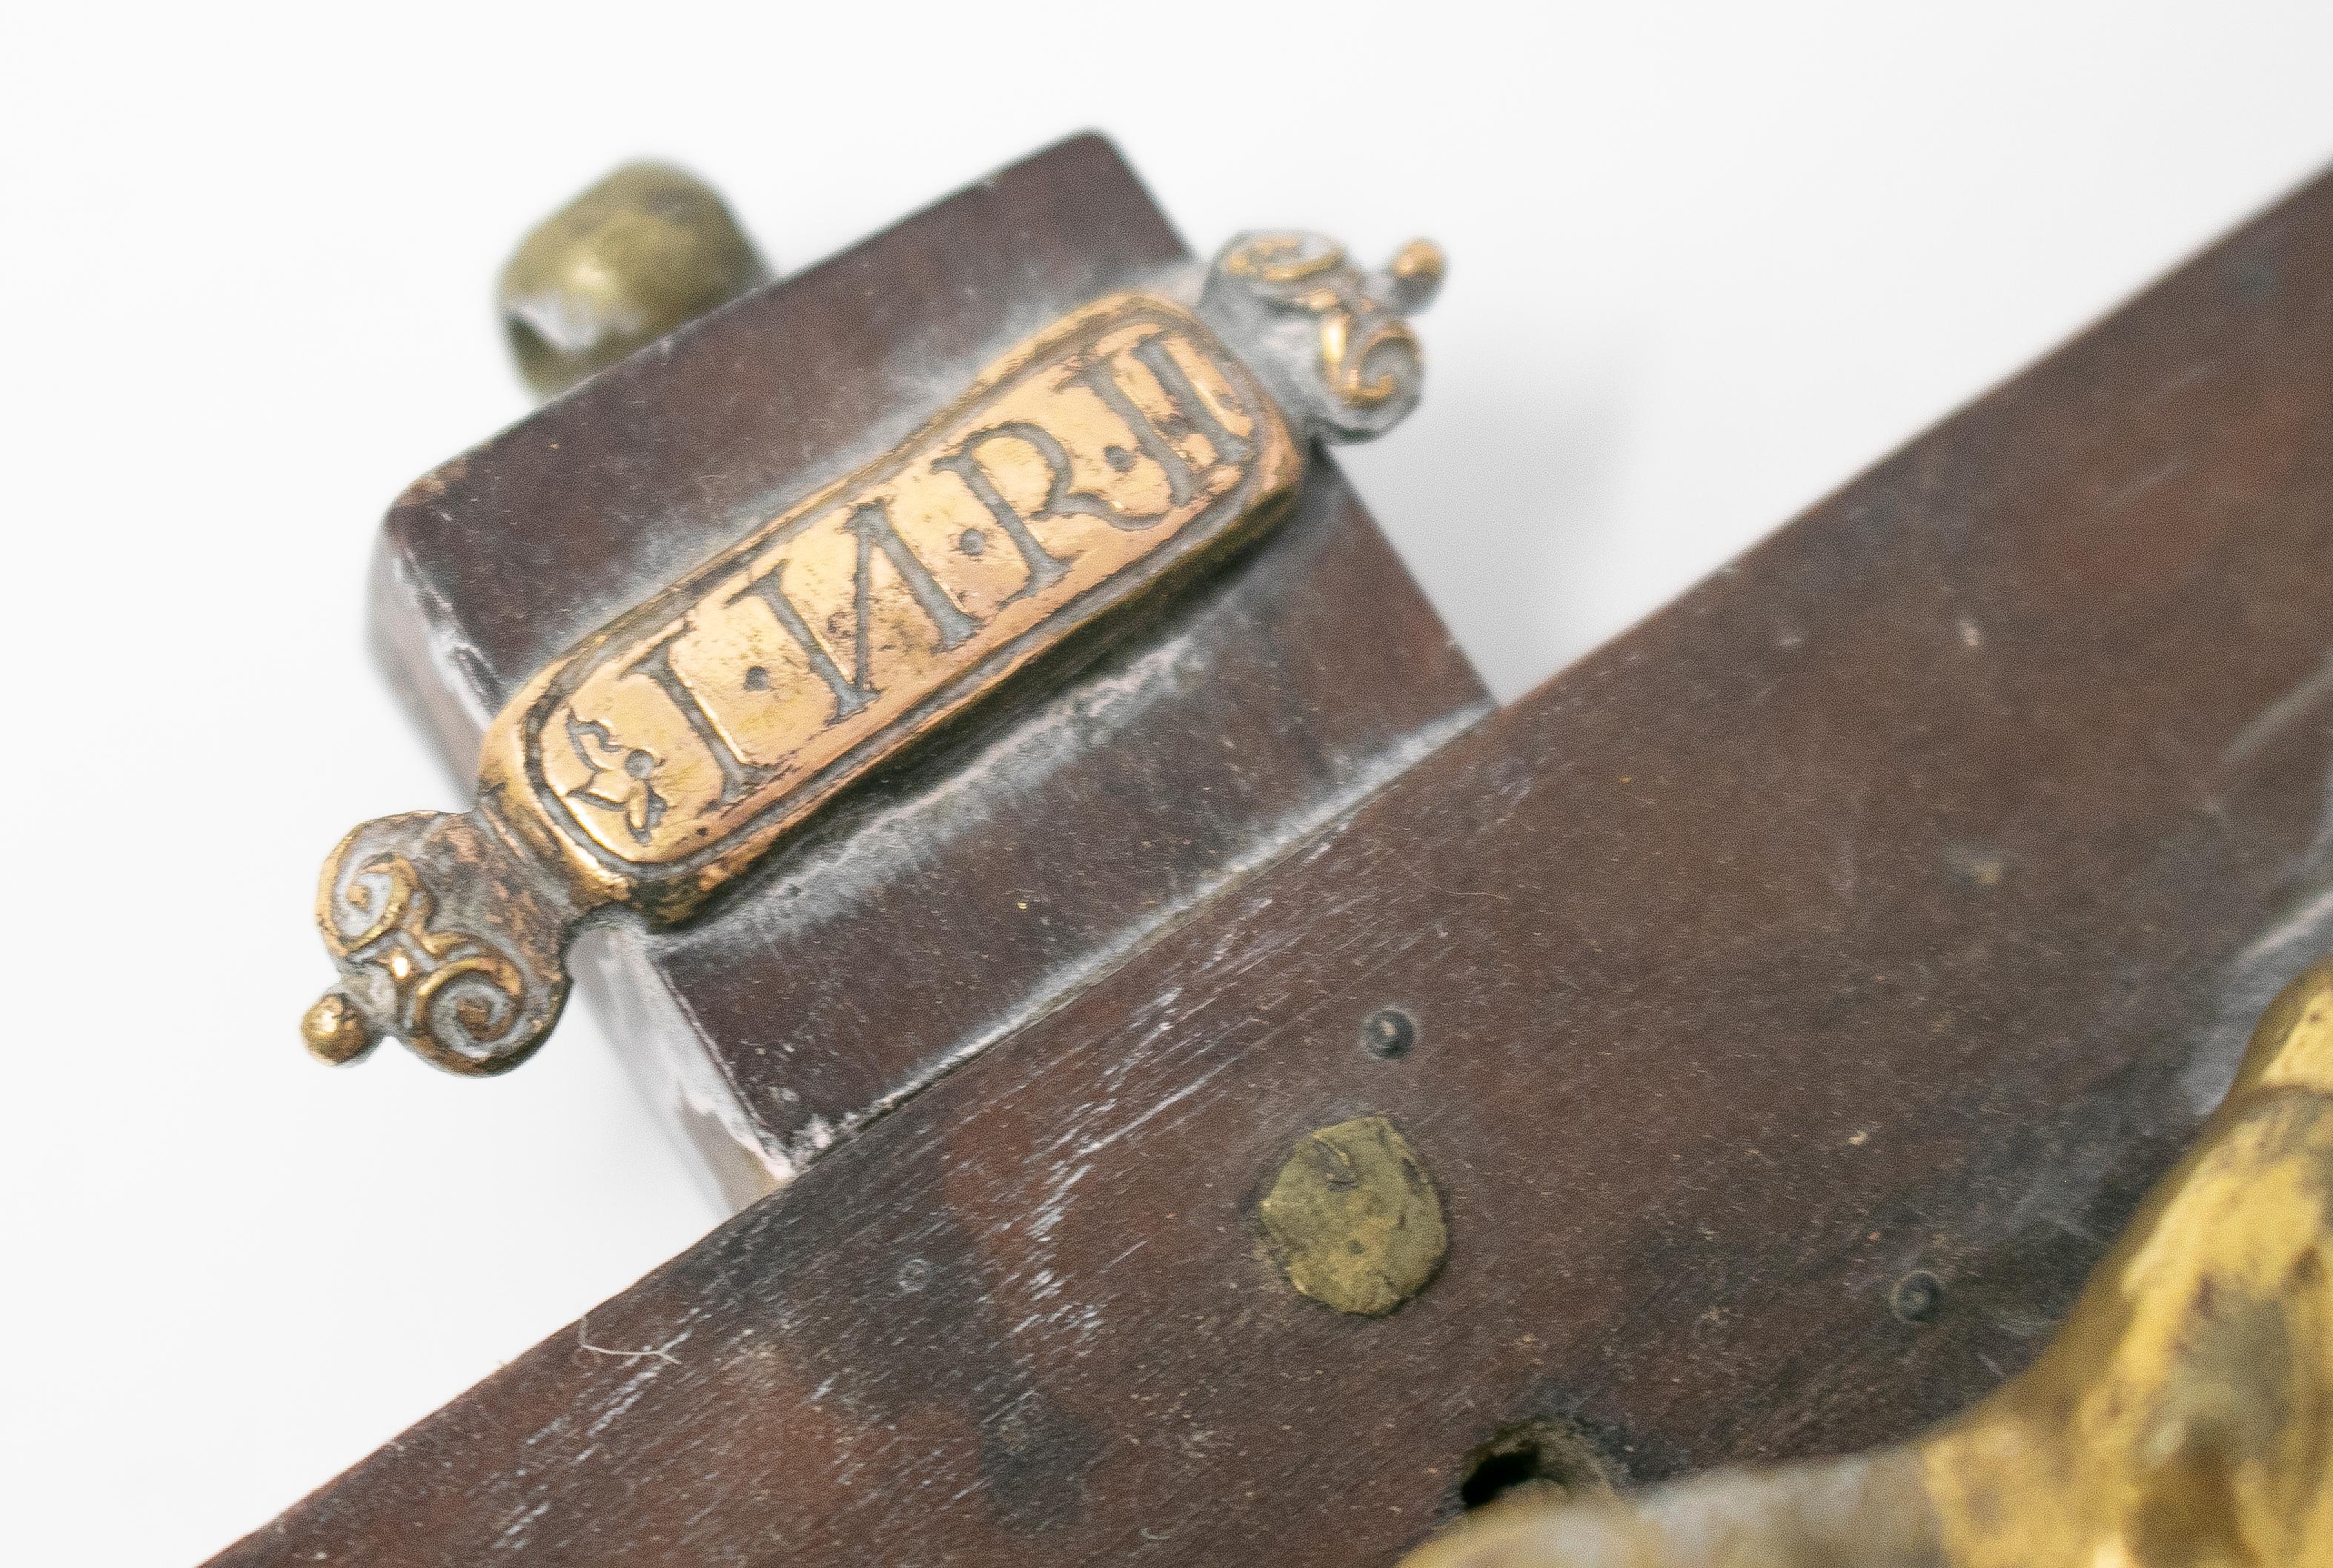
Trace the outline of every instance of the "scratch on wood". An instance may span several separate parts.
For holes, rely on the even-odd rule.
[[[2233,737],[2220,757],[2222,770],[2240,770],[2275,737],[2333,692],[2333,654],[2329,654],[2312,673],[2262,707]]]
[[[2175,454],[2115,491],[2103,501],[2099,510],[2103,512],[2113,512],[2140,499],[2149,492],[2184,472],[2188,466],[2188,459],[2183,454]]]
[[[675,1365],[679,1364],[677,1357],[670,1353],[670,1347],[686,1337],[686,1334],[677,1336],[663,1346],[629,1350],[603,1346],[592,1343],[588,1337],[588,1314],[578,1321],[577,1334],[579,1348],[596,1354],[631,1361],[652,1358]]]

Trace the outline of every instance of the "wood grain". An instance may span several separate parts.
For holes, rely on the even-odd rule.
[[[616,1359],[555,1337],[219,1558],[224,1564],[474,1563],[815,1565],[1387,1563],[1455,1508],[1462,1456],[1508,1420],[1565,1417],[1637,1482],[1714,1463],[1860,1448],[1957,1409],[2025,1362],[2119,1224],[2224,1087],[2255,1010],[2333,936],[2333,181],[2319,181],[2024,376],[1924,437],[1664,612],[1472,732],[937,1084],[589,1318],[592,1343],[662,1353]],[[1253,1223],[1259,1187],[1308,1130],[1373,1113],[1397,1124],[1443,1194],[1451,1252],[1434,1284],[1381,1321],[1339,1315],[1290,1291]],[[1414,1047],[1390,1061],[1359,1048],[1361,1019],[1390,1004],[1416,1020]],[[1925,1322],[1897,1315],[1897,1282],[1925,1269],[1942,1289]]]

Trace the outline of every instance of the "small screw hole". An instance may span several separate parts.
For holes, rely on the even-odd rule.
[[[1890,1307],[1895,1316],[1906,1323],[1918,1324],[1933,1321],[1942,1307],[1944,1288],[1935,1275],[1925,1269],[1916,1269],[1907,1274],[1896,1282],[1890,1293]]]
[[[1387,1060],[1397,1059],[1407,1055],[1414,1046],[1416,1035],[1415,1019],[1400,1009],[1387,1007],[1373,1012],[1362,1022],[1359,1037],[1362,1048],[1372,1056]]]
[[[1521,1496],[1560,1496],[1601,1495],[1612,1490],[1612,1470],[1594,1443],[1576,1427],[1561,1420],[1531,1420],[1506,1426],[1468,1455],[1461,1474],[1457,1500],[1469,1513],[1506,1498]]]

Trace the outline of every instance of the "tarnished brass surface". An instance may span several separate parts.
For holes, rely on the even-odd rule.
[[[1392,1123],[1380,1115],[1346,1121],[1309,1133],[1283,1163],[1259,1205],[1258,1216],[1280,1265],[1296,1290],[1340,1312],[1370,1317],[1389,1313],[1423,1289],[1440,1267],[1447,1248],[1447,1230],[1438,1194],[1419,1157]]]
[[[1207,301],[1219,312],[1244,309],[1254,330],[1283,330],[1311,341],[1317,387],[1327,394],[1317,400],[1316,416],[1348,439],[1378,433],[1413,407],[1422,389],[1423,350],[1405,314],[1426,307],[1439,290],[1447,265],[1439,246],[1420,239],[1405,245],[1382,273],[1371,276],[1352,264],[1343,246],[1320,234],[1277,230],[1238,236],[1218,254],[1209,282]]]
[[[1164,292],[1118,292],[1072,311],[1006,354],[926,425],[880,458],[768,521],[554,659],[508,703],[485,734],[476,807],[465,816],[387,817],[352,832],[326,865],[318,918],[343,980],[303,1020],[308,1047],[324,1060],[349,1061],[386,1033],[456,1072],[498,1072],[531,1054],[555,1020],[567,986],[562,954],[578,920],[614,904],[666,922],[684,918],[834,793],[1115,606],[1196,569],[1285,514],[1311,437],[1375,434],[1415,401],[1420,361],[1406,324],[1398,355],[1353,359],[1392,387],[1358,432],[1320,411],[1341,404],[1339,367],[1264,333],[1237,307],[1208,311],[1228,259],[1203,282],[1199,311]],[[1348,278],[1344,292],[1382,334],[1391,306],[1367,303]],[[1320,236],[1296,237],[1308,254],[1336,252]]]
[[[342,982],[312,1007],[302,1023],[311,1053],[334,1064],[353,1060],[392,1032],[434,1064],[463,1074],[495,1071],[555,1022],[568,990],[559,954],[578,907],[514,849],[491,813],[418,813],[378,819],[350,833],[328,857],[320,879],[316,913],[320,929],[342,973]]]
[[[348,999],[337,994],[327,994],[313,1003],[302,1018],[302,1037],[311,1052],[321,1059],[337,1065],[355,1059],[377,1044],[377,1038],[361,1012]]]
[[[2333,959],[2305,971],[2262,1016],[2231,1093],[2097,1272],[2042,1358],[1962,1417],[1906,1445],[1867,1456],[1762,1472],[1723,1473],[1613,1503],[1494,1507],[1407,1559],[1404,1568],[2308,1568],[2333,1562]]]
[[[504,268],[497,290],[498,309],[520,373],[538,397],[548,397],[769,279],[767,269],[716,192],[684,171],[655,163],[634,163],[613,171],[529,232]]]

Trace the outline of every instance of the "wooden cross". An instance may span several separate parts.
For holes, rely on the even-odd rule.
[[[1044,636],[998,684],[896,730],[845,601],[876,575],[919,637],[967,648],[1042,569],[1009,529],[923,584],[948,535],[1004,521],[975,488],[877,513],[890,455],[976,465],[1002,359],[1073,368],[1101,349],[1055,328],[1211,332],[1200,317],[1078,315],[1195,264],[1111,148],[1089,137],[1054,147],[608,369],[408,492],[384,524],[374,611],[446,756],[511,798],[552,770],[600,812],[574,831],[524,827],[472,856],[574,854],[628,914],[601,923],[577,970],[741,1211],[685,1254],[376,1454],[220,1556],[218,1563],[1383,1563],[1518,1482],[1577,1491],[1887,1443],[1965,1407],[2029,1363],[2111,1239],[2227,1088],[2254,1018],[2333,938],[2333,180],[2309,186],[2066,348],[1894,456],[1644,624],[1498,712],[1329,459],[1289,436],[1301,475],[1260,472],[1281,375],[1254,394],[1195,336],[1141,386],[1215,454],[1205,484],[1287,490],[1275,529],[1243,535],[1198,488],[1168,505],[1229,522],[1176,580]],[[758,597],[721,670],[790,678],[821,725],[872,715],[827,758],[675,703],[659,638],[769,576],[808,500],[859,527],[793,623]],[[691,858],[690,825],[723,812],[770,827],[746,855]],[[564,930],[588,900],[527,871],[494,884]],[[340,932],[418,908],[376,875]],[[738,741],[686,781],[631,757]],[[639,722],[574,696],[620,668]],[[355,1048],[382,1029],[334,1012],[310,1037]]]

